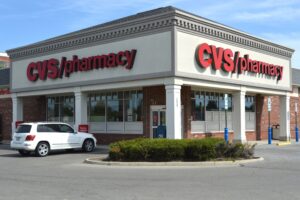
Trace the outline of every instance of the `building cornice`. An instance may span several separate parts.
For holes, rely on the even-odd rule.
[[[80,48],[90,46],[108,41],[113,42],[125,37],[138,35],[139,34],[151,34],[155,30],[165,29],[167,27],[179,27],[191,31],[225,40],[242,45],[247,46],[290,58],[293,54],[294,50],[250,35],[206,19],[189,13],[172,7],[165,7],[141,13],[110,22],[88,28],[60,36],[26,46],[9,50],[7,52],[13,61],[36,57],[74,48]]]

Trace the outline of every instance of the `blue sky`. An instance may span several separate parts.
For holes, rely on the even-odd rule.
[[[0,0],[0,17],[1,21],[0,42],[0,52],[13,48],[36,42],[56,36],[123,17],[144,11],[160,7],[171,5],[229,26],[243,31],[258,37],[292,48],[296,50],[292,60],[293,67],[300,67],[300,0],[228,0],[224,1],[220,0],[169,0],[165,1],[155,0],[129,0],[125,1],[117,0],[61,0],[57,1],[53,0]]]

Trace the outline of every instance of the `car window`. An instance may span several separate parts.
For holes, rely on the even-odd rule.
[[[37,130],[37,132],[57,132],[52,128],[54,127],[52,127],[47,124],[43,125],[38,125]]]
[[[50,129],[54,131],[52,132],[60,132],[60,128],[58,124],[45,124],[45,126],[46,126]]]
[[[31,125],[19,125],[16,131],[16,133],[29,133],[31,130]]]
[[[60,132],[70,133],[74,133],[74,130],[70,127],[66,125],[62,124],[60,126],[59,124],[60,130]]]

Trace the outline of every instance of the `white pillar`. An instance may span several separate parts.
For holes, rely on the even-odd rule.
[[[12,122],[12,133],[16,132],[15,131],[15,125],[17,121],[23,121],[23,99],[19,97],[18,98],[16,93],[13,93],[12,96],[12,107],[13,111],[12,116],[13,117]]]
[[[290,97],[287,95],[283,96],[280,96],[280,138],[278,139],[286,141],[290,140]]]
[[[86,124],[87,122],[87,96],[86,94],[81,92],[80,88],[75,88],[74,94],[75,96],[75,129],[78,130],[78,125],[81,124]]]
[[[173,85],[167,85],[165,86],[166,92],[166,124],[167,138],[176,139],[180,139],[182,138],[181,131],[181,86],[172,84]]]
[[[234,140],[236,142],[241,142],[243,143],[247,141],[246,139],[245,122],[245,91],[242,90],[233,94],[233,122]]]

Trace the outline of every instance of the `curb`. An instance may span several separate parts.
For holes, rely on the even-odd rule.
[[[292,143],[290,142],[280,142],[275,144],[278,146],[283,146],[290,145]]]
[[[174,166],[183,167],[196,167],[194,166],[201,167],[215,167],[220,166],[218,167],[225,166],[242,166],[245,164],[261,161],[265,160],[264,159],[263,157],[259,157],[252,159],[243,160],[227,161],[216,161],[196,162],[183,162],[179,161],[163,162],[128,162],[102,161],[107,157],[97,157],[95,158],[87,158],[84,162],[84,163],[97,165],[108,166],[117,166],[138,167],[142,166],[141,167],[145,166],[146,167],[150,166],[155,167],[170,167]]]

